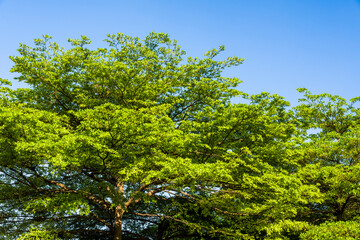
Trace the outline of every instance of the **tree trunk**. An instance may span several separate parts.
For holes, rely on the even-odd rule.
[[[164,234],[167,229],[169,226],[169,224],[167,220],[165,219],[161,219],[161,220],[158,227],[157,236],[156,240],[163,240],[164,238]]]
[[[121,240],[122,238],[122,226],[123,220],[122,218],[125,211],[122,205],[118,204],[115,208],[115,212],[114,231],[114,236],[113,240]],[[116,197],[122,198],[124,189],[124,183],[120,181],[116,184],[116,185],[118,196]]]
[[[124,211],[122,207],[120,206],[116,206],[115,209],[115,217],[114,226],[115,224],[114,238],[112,239],[117,240],[121,240],[122,238],[122,218]]]

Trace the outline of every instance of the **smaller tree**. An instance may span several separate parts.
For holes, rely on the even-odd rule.
[[[299,172],[299,176],[304,182],[318,186],[323,195],[323,199],[321,204],[310,204],[308,210],[302,213],[303,218],[314,224],[318,224],[327,221],[350,221],[357,217],[360,210],[360,187],[358,183],[360,182],[360,165],[358,164],[360,160],[360,129],[359,125],[360,121],[359,109],[353,106],[359,99],[352,99],[349,103],[341,97],[328,94],[314,95],[305,89],[299,89],[304,92],[305,98],[301,100],[304,103],[296,107],[298,117],[304,131],[310,131],[305,137],[303,145],[304,153],[302,161],[304,165]]]

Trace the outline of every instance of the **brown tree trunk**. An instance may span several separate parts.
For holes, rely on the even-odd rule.
[[[122,227],[123,219],[122,221],[123,214],[125,211],[123,207],[119,204],[115,207],[115,212],[114,231],[114,240],[121,240],[122,238]],[[118,182],[116,185],[118,196],[116,196],[122,198],[124,189],[124,183],[120,181],[118,181]]]
[[[167,229],[169,226],[169,224],[167,220],[166,219],[162,219],[159,224],[158,229],[157,236],[156,240],[163,240],[164,238],[164,234]]]

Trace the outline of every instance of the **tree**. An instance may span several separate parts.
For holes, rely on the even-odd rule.
[[[0,231],[5,238],[31,239],[35,236],[52,239],[180,239],[184,238],[235,239],[274,238],[299,233],[309,224],[305,221],[295,219],[299,209],[308,204],[317,202],[320,196],[316,186],[303,184],[296,174],[298,167],[298,129],[291,111],[287,111],[288,103],[279,96],[266,94],[249,96],[235,89],[241,81],[235,78],[226,78],[221,75],[223,69],[241,64],[243,59],[232,57],[220,62],[214,59],[225,48],[213,49],[206,53],[203,59],[188,57],[186,63],[183,59],[185,52],[165,34],[150,33],[143,41],[122,34],[110,35],[105,41],[109,44],[108,48],[89,49],[90,40],[85,37],[69,41],[73,47],[67,50],[50,41],[50,36],[35,40],[35,47],[20,44],[19,56],[11,57],[15,64],[11,71],[19,73],[18,80],[26,82],[31,88],[12,90],[3,86],[0,108],[0,185],[2,196],[0,203]],[[237,96],[246,98],[250,104],[231,104],[230,99]],[[4,85],[9,84],[7,80],[1,80]]]
[[[359,126],[360,120],[359,109],[354,106],[358,102],[359,98],[355,98],[348,102],[341,97],[328,94],[313,95],[307,89],[300,89],[304,94],[305,98],[301,99],[302,104],[296,107],[298,117],[301,122],[301,128],[305,131],[311,132],[304,135],[305,140],[302,146],[305,149],[303,158],[300,162],[304,164],[302,168],[298,173],[303,182],[309,184],[317,185],[323,196],[320,204],[309,204],[300,215],[301,219],[305,219],[315,227],[303,236],[307,239],[346,239],[334,234],[334,228],[344,228],[344,234],[352,229],[354,235],[358,236],[358,232],[353,227],[357,225],[360,208],[360,168],[359,164],[360,156],[360,130]],[[317,231],[322,237],[315,238]],[[314,238],[309,238],[314,234]],[[327,233],[329,237],[324,237]]]

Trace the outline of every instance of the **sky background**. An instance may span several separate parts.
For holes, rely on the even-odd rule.
[[[34,39],[46,34],[52,36],[53,40],[66,47],[68,38],[77,38],[83,35],[90,37],[93,47],[102,47],[106,34],[119,32],[142,38],[152,31],[168,33],[186,51],[188,56],[201,57],[206,51],[224,44],[227,50],[218,59],[234,56],[245,58],[245,62],[241,65],[225,72],[226,76],[238,78],[245,82],[238,89],[251,94],[269,92],[283,96],[295,106],[300,95],[295,88],[305,87],[314,93],[326,92],[339,95],[348,99],[360,96],[360,0],[197,0],[141,0],[122,1],[108,0],[96,1],[90,0],[0,0],[0,77],[11,80],[16,75],[8,73],[13,64],[9,57],[17,54],[19,43],[32,44]],[[26,85],[13,82],[14,87],[23,87]]]

